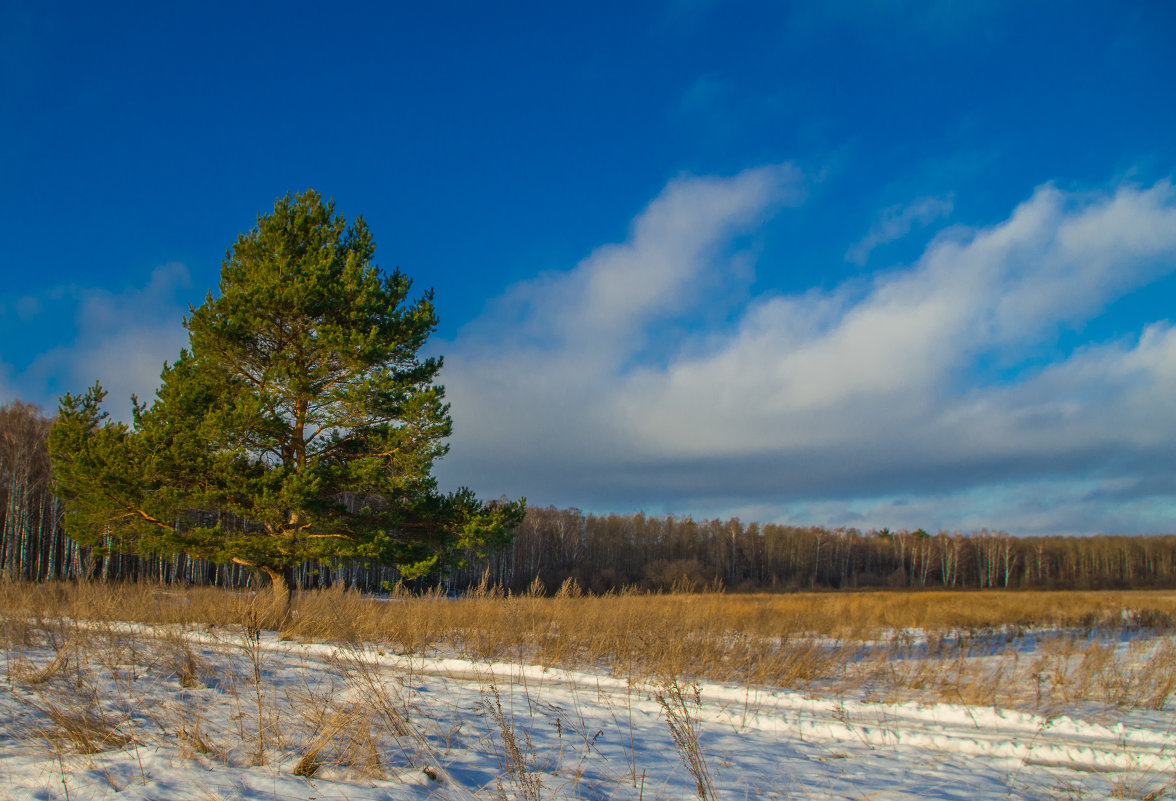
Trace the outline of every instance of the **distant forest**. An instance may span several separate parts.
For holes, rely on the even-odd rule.
[[[442,584],[447,591],[459,592],[484,582],[516,592],[535,588],[536,579],[550,592],[572,579],[583,591],[597,593],[633,588],[659,591],[716,588],[742,592],[885,587],[1063,589],[1176,588],[1176,535],[1148,536],[1014,537],[1002,532],[866,531],[667,516],[584,514],[577,509],[530,508],[509,547],[483,557],[466,553],[464,566],[415,582],[424,588]],[[61,502],[53,495],[45,443],[51,420],[30,404],[16,402],[0,407],[0,573],[12,580],[86,579],[111,581],[136,580],[243,586],[257,580],[252,572],[233,565],[217,565],[179,555],[141,556],[80,546],[64,534]],[[307,563],[297,572],[301,587],[343,585],[377,591],[399,580],[395,568],[357,563]],[[240,521],[222,519],[224,525],[241,525]],[[200,513],[215,519],[216,511]]]

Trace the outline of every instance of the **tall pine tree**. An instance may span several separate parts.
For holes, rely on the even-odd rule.
[[[110,422],[100,408],[104,393],[98,384],[81,396],[64,395],[49,442],[58,489],[67,504],[70,535],[87,544],[109,534],[124,547],[147,553],[175,553],[247,566],[270,576],[281,609],[288,608],[294,568],[304,560],[359,559],[397,565],[406,577],[423,575],[447,555],[506,541],[522,514],[523,502],[484,504],[465,488],[449,495],[439,493],[431,469],[445,451],[452,424],[442,388],[435,383],[442,360],[418,355],[437,322],[430,291],[410,301],[411,281],[397,270],[385,275],[372,261],[375,248],[363,218],[349,223],[314,191],[281,199],[232,245],[223,262],[219,289],[185,319],[191,346],[163,369],[161,386],[151,407],[135,402],[133,426]],[[229,512],[244,525],[210,524],[210,512]]]

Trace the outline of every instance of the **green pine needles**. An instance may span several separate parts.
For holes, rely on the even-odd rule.
[[[65,394],[48,440],[57,488],[67,506],[66,526],[71,536],[88,545],[110,537],[120,548],[155,554],[182,553],[218,562],[234,562],[266,573],[288,604],[293,568],[305,560],[357,559],[397,565],[406,578],[418,577],[464,553],[506,541],[523,514],[524,501],[480,503],[469,489],[441,495],[431,473],[434,462],[446,452],[451,423],[443,388],[435,383],[442,361],[418,355],[437,323],[430,291],[410,301],[411,280],[397,270],[386,276],[372,261],[375,245],[361,216],[350,224],[314,191],[283,198],[228,250],[218,288],[185,320],[191,346],[164,368],[156,399],[149,407],[135,399],[134,425],[111,422],[100,407],[105,394],[99,383],[80,396]],[[229,526],[209,522],[225,511],[243,524]]]

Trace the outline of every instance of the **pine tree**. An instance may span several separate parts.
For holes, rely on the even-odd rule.
[[[448,555],[477,551],[491,543],[505,542],[522,515],[523,501],[482,503],[466,488],[443,496],[431,474],[434,462],[446,452],[451,422],[442,387],[434,383],[443,362],[418,355],[437,323],[431,291],[409,301],[411,281],[398,270],[386,275],[373,262],[374,244],[361,216],[350,224],[313,190],[294,197],[287,195],[231,246],[222,265],[219,289],[184,320],[191,344],[174,363],[164,365],[161,385],[150,408],[136,400],[132,426],[111,422],[100,409],[105,392],[97,384],[81,396],[65,395],[49,440],[57,486],[67,505],[66,528],[79,541],[92,544],[108,533],[123,547],[156,554],[176,553],[246,566],[270,576],[278,604],[287,609],[294,568],[304,560],[363,560],[397,565],[405,577],[423,576]],[[241,525],[213,524],[209,512],[231,513]]]

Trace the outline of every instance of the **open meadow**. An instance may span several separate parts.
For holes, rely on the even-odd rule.
[[[1176,592],[894,592],[767,595],[709,594],[582,596],[571,583],[555,594],[507,595],[486,587],[461,600],[396,592],[380,598],[335,590],[302,593],[286,621],[273,619],[267,594],[135,584],[0,584],[3,691],[0,695],[0,799],[525,799],[1073,799],[1176,798]]]

